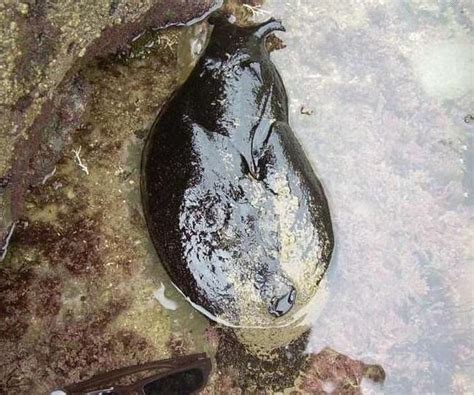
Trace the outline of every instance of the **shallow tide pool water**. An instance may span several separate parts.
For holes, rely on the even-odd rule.
[[[472,140],[474,125],[467,114],[474,110],[473,91],[474,49],[472,37],[472,3],[419,1],[407,2],[314,1],[310,0],[284,1],[267,1],[258,16],[261,20],[271,15],[282,20],[288,32],[280,34],[287,47],[271,54],[284,80],[290,100],[290,123],[326,188],[336,235],[336,249],[326,280],[325,297],[309,320],[312,326],[308,351],[313,352],[329,347],[353,358],[380,364],[388,375],[382,388],[363,382],[364,393],[470,393],[474,392],[472,348],[473,315],[472,220],[473,215],[472,182]]]

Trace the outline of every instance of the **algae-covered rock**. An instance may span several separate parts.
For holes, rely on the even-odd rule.
[[[0,393],[46,393],[59,386],[90,377],[100,371],[166,357],[173,351],[170,341],[172,331],[177,339],[188,337],[188,329],[177,330],[166,309],[153,298],[154,291],[163,283],[169,296],[170,285],[164,275],[150,270],[152,257],[141,217],[138,190],[138,171],[143,138],[160,105],[175,89],[178,78],[177,50],[185,29],[150,29],[199,17],[211,6],[211,2],[156,2],[153,6],[113,1],[125,18],[119,24],[102,12],[102,24],[97,23],[98,38],[82,30],[82,24],[96,19],[83,12],[89,5],[37,3],[47,13],[41,24],[47,24],[51,15],[57,15],[54,24],[68,26],[66,15],[81,7],[82,16],[74,31],[64,30],[84,40],[84,54],[74,46],[68,56],[63,40],[51,31],[53,66],[38,63],[38,58],[28,58],[30,75],[20,84],[19,67],[2,68],[0,159],[0,228],[2,240],[11,240],[9,253],[0,266],[0,351],[3,361],[0,371]],[[7,35],[2,34],[2,53],[20,59]],[[147,30],[153,44],[127,41]],[[12,8],[0,16],[7,25],[19,17]],[[191,309],[180,307],[178,314],[187,317]],[[164,9],[177,9],[175,15],[165,15]],[[143,57],[132,56],[131,51],[147,53]],[[16,224],[14,235],[7,226],[12,223]],[[196,346],[188,340],[190,351]],[[122,56],[112,56],[118,50]]]
[[[192,308],[180,305],[176,312],[188,325],[178,329],[169,313],[153,296],[161,284],[165,284],[167,296],[176,300],[165,274],[156,267],[140,212],[138,169],[144,136],[158,109],[176,87],[178,76],[177,47],[184,53],[186,48],[185,29],[171,28],[153,32],[154,47],[148,44],[145,56],[114,57],[85,65],[69,85],[68,94],[58,96],[61,109],[57,114],[47,113],[52,121],[45,130],[56,144],[41,146],[42,155],[33,155],[35,171],[60,151],[59,160],[45,177],[32,171],[33,184],[25,196],[23,212],[11,240],[9,253],[0,266],[0,317],[0,346],[3,362],[0,372],[0,393],[47,393],[57,387],[89,377],[101,371],[167,357],[172,353],[179,341],[170,342],[171,333],[178,339],[186,339],[187,354],[196,350],[192,339],[188,340],[190,330],[197,334],[204,320],[188,324]],[[80,95],[87,95],[83,115],[68,139],[63,139],[64,129],[58,126],[76,122],[68,110],[76,106]],[[136,54],[142,50],[134,45],[132,49]]]
[[[134,39],[147,29],[157,29],[172,25],[179,25],[203,16],[206,11],[219,5],[218,0],[180,1],[127,1],[107,0],[80,2],[55,2],[42,0],[21,2],[3,1],[0,5],[1,52],[0,78],[0,175],[2,182],[0,192],[0,257],[5,254],[5,245],[14,224],[21,216],[26,190],[53,170],[62,148],[74,130],[79,126],[88,101],[87,85],[80,75],[81,68],[96,58],[128,50]]]

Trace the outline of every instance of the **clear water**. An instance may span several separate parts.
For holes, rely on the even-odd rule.
[[[270,15],[281,18],[288,32],[280,34],[287,47],[271,54],[285,82],[290,100],[291,124],[324,184],[329,197],[337,242],[336,253],[327,276],[327,294],[324,303],[310,319],[313,327],[308,351],[317,352],[327,346],[353,358],[382,365],[388,375],[384,387],[371,388],[366,383],[364,393],[473,393],[473,294],[472,243],[473,239],[472,142],[474,123],[465,122],[466,115],[473,110],[473,73],[474,53],[469,4],[425,1],[405,2],[343,2],[304,0],[290,1],[270,0],[256,16],[263,20]]]

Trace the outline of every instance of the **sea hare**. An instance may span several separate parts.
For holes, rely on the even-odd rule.
[[[258,25],[243,27],[230,23],[222,16],[213,16],[209,22],[214,25],[208,46],[187,80],[161,110],[149,134],[143,155],[142,170],[142,196],[148,229],[159,257],[177,288],[201,311],[213,319],[232,326],[265,326],[278,325],[297,315],[314,295],[330,261],[334,243],[328,204],[322,186],[289,124],[287,96],[282,80],[265,47],[265,38],[271,32],[284,29],[280,21],[272,19]]]

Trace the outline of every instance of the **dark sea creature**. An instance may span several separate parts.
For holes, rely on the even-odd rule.
[[[233,326],[265,326],[280,325],[299,312],[313,297],[330,261],[334,242],[328,205],[321,185],[288,123],[288,105],[284,84],[265,47],[265,36],[276,30],[284,30],[281,22],[273,19],[252,27],[239,27],[220,16],[210,20],[214,27],[208,46],[190,76],[162,110],[152,128],[144,150],[142,168],[142,196],[148,228],[159,257],[175,285],[202,312],[214,319]]]

